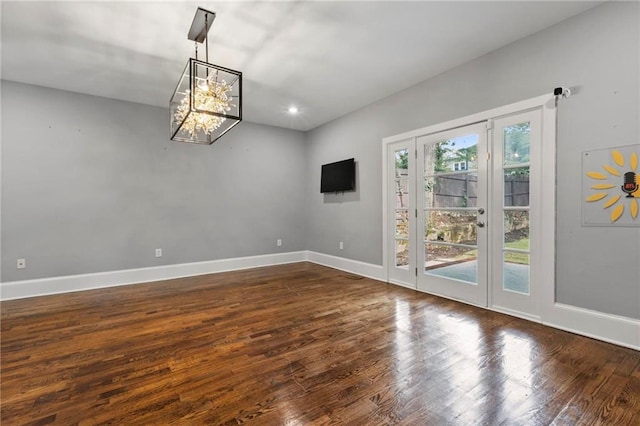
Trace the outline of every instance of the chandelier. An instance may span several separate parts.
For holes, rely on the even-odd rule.
[[[215,17],[215,13],[198,7],[187,39],[195,41],[195,58],[189,59],[178,83],[170,102],[171,132],[171,140],[185,142],[204,144],[211,144],[239,123],[242,119],[242,73],[237,71],[208,63],[208,42],[207,35]],[[198,44],[205,43],[205,61],[198,60]]]

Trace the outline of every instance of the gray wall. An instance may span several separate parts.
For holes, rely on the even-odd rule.
[[[574,88],[575,96],[563,101],[559,108],[557,246],[557,301],[564,303],[640,319],[640,228],[586,228],[580,226],[581,204],[581,151],[639,143],[640,46],[639,22],[640,4],[616,2],[602,5],[532,36],[528,37],[316,129],[307,134],[308,152],[307,185],[308,249],[314,251],[382,265],[382,225],[381,138],[548,93],[561,84]],[[359,185],[356,194],[328,200],[318,192],[320,164],[354,156],[359,164]],[[345,250],[338,250],[339,240],[344,241]]]
[[[168,142],[167,113],[164,109],[2,81],[2,281],[9,281],[227,258],[307,249],[375,264],[382,264],[382,223],[381,138],[547,93],[560,84],[574,88],[575,96],[561,102],[559,113],[558,169],[557,297],[560,302],[640,319],[640,230],[636,228],[586,228],[580,226],[581,151],[639,143],[639,3],[608,3],[304,134],[245,122],[211,147]],[[319,194],[321,164],[355,156],[357,163],[357,192],[341,195]],[[17,258],[27,258],[27,270],[17,270],[15,264]],[[154,248],[163,247],[164,257],[154,258]],[[274,243],[278,237],[285,242],[279,249]]]
[[[135,268],[300,250],[306,249],[305,218],[300,209],[304,202],[305,146],[302,132],[244,122],[211,146],[170,142],[168,135],[168,109],[159,108],[4,81],[2,87],[2,281],[9,281]],[[17,258],[27,258],[27,269],[16,270]],[[155,258],[155,248],[163,248],[163,258]],[[277,238],[283,239],[283,247],[276,247]]]

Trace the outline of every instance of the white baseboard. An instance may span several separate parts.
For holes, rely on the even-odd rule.
[[[307,260],[310,262],[325,266],[359,275],[381,281],[386,281],[384,275],[384,271],[382,266],[349,259],[311,251],[307,251]]]
[[[637,350],[640,350],[640,320],[619,316],[559,303],[555,303],[551,308],[546,309],[543,314],[542,323],[549,326],[607,342]]]
[[[306,261],[385,282],[384,270],[382,266],[310,251],[295,252],[216,260],[210,261],[116,271],[0,283],[0,301],[9,300],[95,289],[156,281],[221,272]],[[555,303],[552,308],[545,309],[541,320],[542,324],[640,351],[640,320],[617,316],[573,306]],[[522,316],[502,308],[489,308],[497,311],[516,316]],[[398,282],[390,283],[416,290],[413,286]],[[524,318],[539,323],[540,319]]]
[[[527,314],[522,312],[507,308],[499,306],[488,306],[487,309],[500,313],[519,318],[538,323],[543,323],[539,316]]]
[[[398,280],[390,279],[389,278],[388,283],[406,288],[413,290],[417,290],[415,283],[406,283]]]
[[[263,255],[180,264],[125,270],[28,280],[0,283],[0,301],[9,300],[95,289],[156,281],[221,272],[305,261],[307,257],[306,251]]]

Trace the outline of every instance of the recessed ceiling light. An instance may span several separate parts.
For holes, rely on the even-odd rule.
[[[288,112],[291,114],[297,114],[299,111],[297,107],[293,106],[292,106],[288,108]]]

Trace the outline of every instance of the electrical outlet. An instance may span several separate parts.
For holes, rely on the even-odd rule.
[[[339,249],[342,250],[344,249],[344,244],[341,240],[339,243]]]
[[[157,248],[156,250],[155,248],[155,257],[162,257],[162,250],[161,248]]]
[[[25,269],[26,267],[26,260],[24,259],[17,259],[17,269]]]
[[[282,246],[282,241],[281,239],[277,239],[277,245],[278,247]]]

